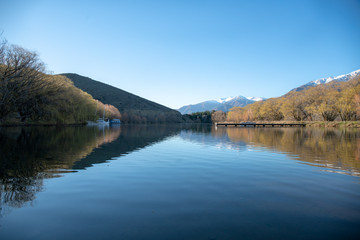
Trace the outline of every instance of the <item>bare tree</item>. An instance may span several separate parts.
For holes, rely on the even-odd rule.
[[[3,40],[0,46],[0,120],[4,119],[10,112],[18,112],[23,120],[27,116],[38,109],[43,97],[41,91],[46,85],[46,81],[42,81],[46,77],[45,72],[45,64],[39,59],[37,54],[15,45],[9,45]]]
[[[6,44],[7,43],[6,40],[1,37],[2,34],[0,34],[0,58],[3,58],[4,53]]]
[[[212,112],[211,117],[213,123],[218,122],[222,122],[226,121],[226,113],[222,111],[214,111],[216,112]]]

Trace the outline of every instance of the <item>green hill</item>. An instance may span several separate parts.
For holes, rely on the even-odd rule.
[[[60,74],[65,76],[73,81],[74,85],[84,91],[92,95],[96,99],[106,104],[110,104],[116,107],[121,112],[121,121],[129,123],[155,123],[178,122],[184,122],[182,115],[177,111],[156,103],[140,97],[125,91],[101,82],[76,74],[70,73]]]

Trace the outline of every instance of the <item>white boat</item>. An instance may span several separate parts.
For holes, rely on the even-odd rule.
[[[99,118],[96,122],[92,121],[87,121],[87,125],[90,126],[109,126],[110,121],[108,120],[110,119],[106,119],[104,118],[105,116],[105,105],[104,107],[103,118]]]
[[[87,121],[87,125],[90,126],[109,126],[109,120],[105,120],[105,119],[100,118],[96,121]]]
[[[109,120],[108,119],[100,118],[96,121],[97,125],[109,125]]]

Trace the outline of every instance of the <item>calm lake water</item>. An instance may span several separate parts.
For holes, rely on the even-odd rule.
[[[149,239],[166,240],[285,239],[358,239],[360,232],[360,130],[350,130],[303,128],[215,128],[208,126],[153,125],[149,126],[123,126],[116,128],[64,127],[0,128],[0,239],[68,239]]]

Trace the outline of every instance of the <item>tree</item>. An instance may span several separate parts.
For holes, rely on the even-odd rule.
[[[218,122],[224,122],[226,119],[226,113],[222,111],[214,111],[213,113],[212,111],[211,118],[211,119],[213,123]]]
[[[355,120],[356,116],[356,109],[354,99],[356,94],[355,93],[355,87],[351,87],[341,92],[341,96],[337,99],[336,106],[340,117],[342,121],[344,121]]]
[[[262,106],[260,112],[264,119],[267,120],[272,120],[279,121],[283,119],[284,117],[283,113],[281,111],[280,107],[280,103],[274,99],[269,99],[265,101],[265,102]]]
[[[322,90],[318,88],[321,86],[318,87],[314,87],[310,88],[303,93],[304,95],[304,110],[306,111],[308,120],[312,121],[315,120],[319,112],[318,110],[318,106],[321,104],[321,100]]]
[[[355,110],[358,117],[360,117],[360,94],[355,94],[354,97],[353,101],[355,106]]]
[[[45,64],[40,60],[35,52],[31,52],[15,45],[9,45],[3,40],[0,47],[0,120],[7,116],[10,112],[18,112],[23,120],[31,112],[38,111],[40,110],[39,105],[44,99],[43,95],[39,94],[46,86],[46,81],[43,81],[45,74]]]
[[[264,116],[263,116],[261,111],[263,104],[264,106],[265,101],[259,101],[247,106],[246,105],[246,109],[248,109],[249,117],[250,119],[248,120],[264,120]]]
[[[245,111],[244,108],[240,107],[234,107],[232,108],[231,108],[227,115],[227,121],[232,122],[239,122],[243,121],[244,117],[243,119],[243,112]]]
[[[297,92],[295,93],[290,93],[286,100],[285,97],[281,106],[281,110],[287,118],[294,119],[297,121],[301,121],[307,118],[307,113],[305,110],[304,98],[301,92]]]
[[[335,90],[331,90],[326,93],[322,95],[318,98],[319,100],[317,107],[318,112],[320,113],[324,121],[334,121],[338,115],[338,111],[336,107],[335,102],[338,97],[338,92]]]

